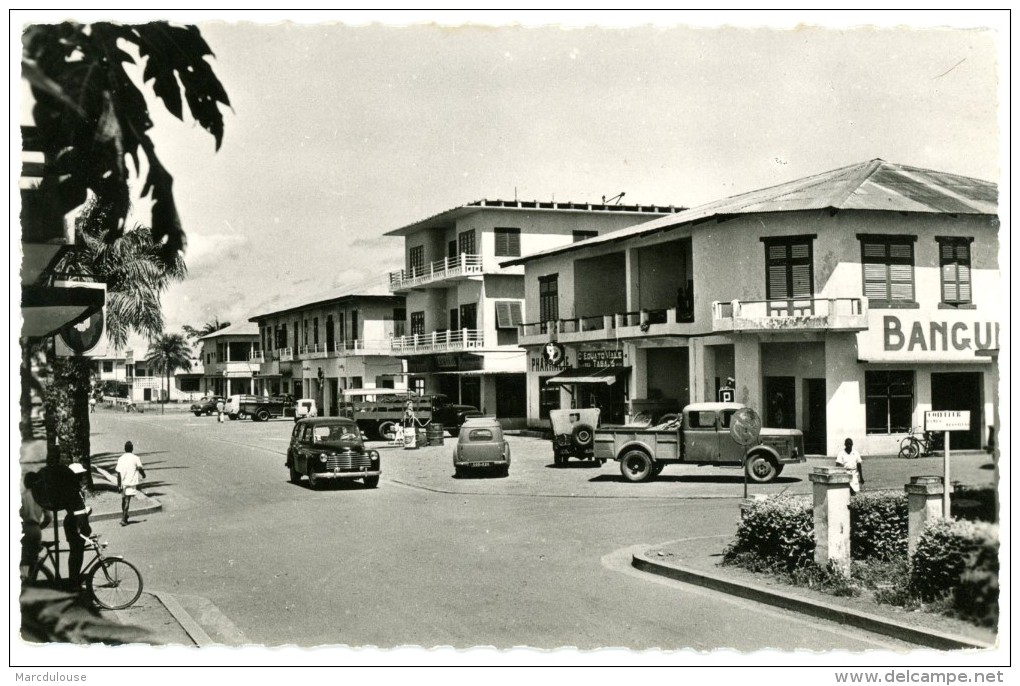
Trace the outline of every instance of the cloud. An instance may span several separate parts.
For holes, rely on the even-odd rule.
[[[208,234],[188,233],[188,245],[185,258],[189,271],[193,275],[200,275],[203,270],[220,267],[227,262],[241,258],[250,246],[248,236],[229,233],[218,233]]]

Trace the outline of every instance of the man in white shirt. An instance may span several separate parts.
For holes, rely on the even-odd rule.
[[[131,498],[137,494],[137,487],[142,479],[146,476],[139,457],[133,453],[133,444],[129,440],[125,444],[125,452],[118,460],[116,467],[118,486],[122,494],[122,515],[121,526],[126,526],[128,522],[129,507]]]
[[[850,486],[852,495],[859,493],[864,484],[863,469],[863,463],[861,455],[854,449],[852,439],[846,438],[844,450],[839,453],[836,458],[837,465],[846,469],[851,472],[851,479]]]

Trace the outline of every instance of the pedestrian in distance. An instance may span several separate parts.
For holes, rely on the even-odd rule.
[[[216,405],[217,412],[218,416],[218,422],[223,424],[224,420],[224,403],[222,399],[218,399]]]
[[[846,438],[844,446],[844,450],[839,453],[836,458],[836,464],[841,467],[848,470],[851,474],[850,489],[851,487],[851,495],[855,495],[860,492],[864,485],[863,466],[863,461],[861,455],[853,448],[853,442],[851,438]]]
[[[95,394],[89,398],[90,413],[95,413],[96,409],[97,401]]]
[[[130,501],[138,493],[137,488],[141,480],[146,477],[140,458],[133,453],[134,447],[132,441],[127,441],[124,446],[125,452],[118,460],[116,468],[118,487],[122,495],[122,513],[121,526],[128,525]]]

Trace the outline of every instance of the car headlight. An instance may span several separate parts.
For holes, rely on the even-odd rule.
[[[319,457],[320,462],[325,463],[327,462],[327,456],[325,453],[321,453]]]
[[[367,452],[369,457],[372,462],[378,462],[380,458],[379,452],[375,450],[371,450]]]

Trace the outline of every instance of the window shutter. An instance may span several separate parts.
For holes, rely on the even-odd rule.
[[[793,290],[792,297],[797,298],[809,298],[812,294],[812,290],[810,280],[810,266],[806,264],[797,264],[792,266],[792,272]]]
[[[515,328],[523,323],[523,310],[522,303],[518,302],[510,302],[510,326]]]
[[[786,272],[785,265],[770,265],[768,269],[769,280],[768,283],[768,299],[781,299],[788,298]]]
[[[511,317],[509,309],[510,302],[500,301],[495,302],[496,310],[497,328],[510,328],[510,323]]]

